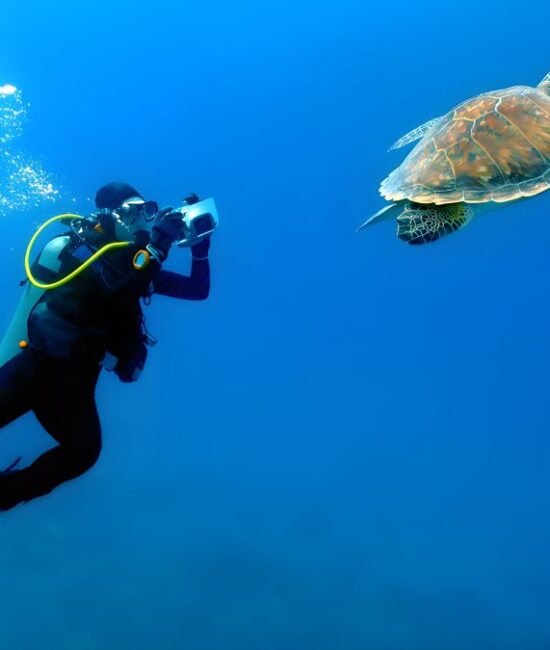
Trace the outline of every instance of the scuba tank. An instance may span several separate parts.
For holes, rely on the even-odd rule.
[[[23,349],[28,348],[28,319],[31,312],[45,293],[46,289],[38,287],[30,282],[26,281],[25,289],[2,341],[0,345],[0,366],[4,365]],[[36,264],[42,273],[55,278],[61,270],[62,262],[60,258],[71,240],[70,235],[63,235],[55,238],[46,245],[38,257]]]

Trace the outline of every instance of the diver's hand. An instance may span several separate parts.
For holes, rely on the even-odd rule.
[[[151,244],[160,252],[164,259],[167,257],[170,247],[176,241],[182,238],[184,233],[181,213],[176,211],[171,207],[167,207],[160,210],[156,215],[151,235]]]
[[[206,260],[208,257],[210,246],[211,237],[209,235],[196,244],[191,247],[192,258],[198,261],[202,260]]]

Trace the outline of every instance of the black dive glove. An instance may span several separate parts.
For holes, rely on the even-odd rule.
[[[150,244],[159,254],[161,263],[165,260],[173,243],[184,238],[185,232],[181,212],[175,210],[171,207],[166,207],[159,211],[155,219],[151,234]],[[191,247],[191,251],[193,259],[198,260],[207,260],[210,246],[210,235]]]
[[[192,258],[197,261],[207,260],[210,246],[210,236],[209,236],[202,240],[198,243],[191,247]]]
[[[180,212],[174,212],[172,207],[167,207],[160,210],[156,216],[151,235],[150,243],[160,254],[163,262],[168,255],[169,250],[172,244],[183,237],[184,230]]]

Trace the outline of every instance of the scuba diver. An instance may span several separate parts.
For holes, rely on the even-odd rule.
[[[0,429],[28,411],[33,411],[40,424],[57,443],[27,467],[17,468],[20,457],[0,473],[0,510],[5,511],[19,504],[49,493],[59,485],[84,473],[96,463],[101,449],[101,428],[95,401],[95,387],[102,368],[114,371],[123,382],[135,382],[144,366],[148,347],[155,342],[145,328],[141,302],[148,304],[154,294],[189,300],[204,300],[209,296],[210,282],[209,248],[211,235],[217,224],[217,215],[213,199],[200,200],[196,195],[190,195],[179,208],[166,207],[160,210],[155,202],[146,200],[131,185],[116,182],[106,185],[97,192],[95,200],[97,210],[88,217],[61,215],[50,220],[35,234],[27,250],[25,292],[0,348]],[[191,275],[181,275],[162,268],[173,244],[191,247]],[[55,220],[70,226],[69,231],[50,240],[32,264],[29,260],[33,243],[43,228]]]

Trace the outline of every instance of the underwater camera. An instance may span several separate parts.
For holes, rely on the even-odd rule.
[[[183,226],[183,238],[175,242],[176,246],[183,247],[192,246],[213,233],[219,222],[216,206],[213,198],[208,198],[200,201],[196,195],[191,195],[183,200],[183,206],[175,209],[174,212],[180,212]]]

